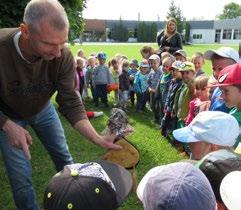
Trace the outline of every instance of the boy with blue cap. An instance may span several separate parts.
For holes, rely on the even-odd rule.
[[[105,64],[107,57],[105,53],[101,52],[99,54],[98,52],[97,58],[99,62],[99,65],[95,67],[94,71],[93,72],[93,87],[95,92],[94,101],[96,107],[100,106],[99,105],[99,98],[101,98],[102,104],[103,102],[105,106],[108,107],[107,89],[107,85],[111,83],[111,75],[109,69]]]
[[[195,210],[216,210],[216,202],[215,197],[209,182],[203,173],[196,167],[190,163],[184,162],[178,162],[174,163],[155,167],[148,171],[139,184],[137,190],[137,194],[138,198],[142,201],[145,210]]]

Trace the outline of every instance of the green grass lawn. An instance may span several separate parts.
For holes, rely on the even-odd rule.
[[[171,163],[182,159],[177,150],[170,145],[165,139],[161,137],[157,126],[151,124],[152,115],[151,112],[146,112],[142,114],[137,114],[134,108],[130,108],[128,112],[130,123],[135,129],[135,132],[128,136],[128,138],[137,148],[140,152],[140,161],[136,168],[138,180],[140,180],[149,169],[157,165]],[[42,207],[42,203],[44,190],[49,179],[56,173],[52,163],[47,153],[33,132],[31,132],[33,139],[33,144],[31,148],[33,171],[33,180],[39,202]],[[105,150],[89,142],[77,133],[63,117],[60,117],[64,127],[70,150],[76,162],[86,162],[100,158],[105,152]],[[82,48],[85,52],[86,56],[93,52],[97,52],[102,51],[106,52],[109,58],[118,53],[126,55],[130,59],[135,58],[140,61],[141,57],[139,51],[143,45],[83,45],[70,47],[74,55],[79,48]],[[15,209],[6,173],[0,153],[0,210],[13,210]],[[105,128],[108,117],[110,113],[110,109],[102,108],[98,110],[104,111],[104,115],[98,118],[92,119],[91,122],[98,132],[100,132]],[[133,192],[130,195],[120,209],[127,210],[137,210],[142,209],[142,206]],[[184,49],[190,57],[195,51],[203,52],[208,49],[217,49],[222,45],[193,45],[191,46],[185,46]],[[208,74],[211,74],[210,62],[206,62],[204,69]],[[86,110],[94,110],[94,108],[89,101],[86,105]],[[113,97],[112,94],[109,98],[112,104],[113,100]],[[54,96],[52,100],[54,104],[55,102]],[[238,47],[233,45],[233,47],[237,49]],[[157,45],[153,44],[154,48]]]

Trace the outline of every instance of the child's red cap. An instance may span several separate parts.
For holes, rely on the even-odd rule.
[[[226,67],[222,70],[220,71],[218,79],[218,83],[212,86],[228,86],[237,85],[241,85],[241,64],[237,63],[236,64],[230,65]]]

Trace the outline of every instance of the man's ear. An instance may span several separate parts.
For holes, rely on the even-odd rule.
[[[21,23],[20,26],[21,35],[26,39],[28,39],[30,35],[29,26],[27,24],[23,23]]]

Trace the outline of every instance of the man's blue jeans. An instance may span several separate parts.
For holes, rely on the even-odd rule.
[[[32,171],[31,162],[27,158],[22,150],[17,148],[10,145],[6,133],[0,129],[0,147],[2,154],[3,159],[6,167],[12,190],[16,206],[17,206],[18,210],[38,210],[39,208],[37,204],[35,192],[32,183]],[[73,163],[73,159],[69,152],[64,133],[64,131],[54,106],[50,102],[42,111],[30,120],[23,120],[19,121],[13,120],[19,125],[25,128],[28,125],[30,125],[36,133],[44,146],[47,150],[53,161],[57,170],[58,171],[62,170],[65,165]]]

